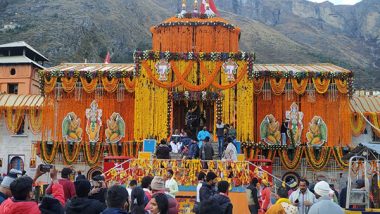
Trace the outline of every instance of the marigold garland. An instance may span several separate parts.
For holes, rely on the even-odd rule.
[[[318,93],[322,94],[326,93],[329,87],[331,79],[327,78],[312,78],[312,80],[314,84],[315,88]]]
[[[307,147],[305,148],[305,152],[307,159],[307,160],[310,165],[314,170],[319,171],[323,169],[326,165],[330,159],[331,152],[331,148],[329,147],[321,147],[320,157],[319,160],[317,160],[314,154],[314,148],[312,147]]]
[[[42,110],[37,110],[32,108],[32,109],[29,110],[29,116],[28,114],[29,120],[29,126],[32,133],[36,135],[37,134],[41,132],[43,118],[42,114]]]
[[[70,165],[76,161],[78,157],[79,153],[81,149],[81,143],[73,143],[73,145],[72,154],[69,154],[68,142],[62,142],[61,145],[61,147],[64,159],[66,164]]]
[[[76,83],[78,79],[79,78],[73,77],[62,77],[61,79],[62,83],[62,87],[65,92],[69,93],[73,91],[75,87]]]
[[[17,134],[21,126],[24,119],[24,110],[21,108],[12,109],[15,107],[6,107],[5,113],[6,117],[6,126],[9,132],[13,134]]]
[[[237,120],[236,118],[237,126],[236,124],[237,135],[237,139],[242,142],[247,141],[254,139],[254,114],[253,107],[254,103],[253,88],[253,82],[248,80],[248,77],[244,77],[237,86],[237,101],[236,112]]]
[[[45,141],[42,141],[40,142],[41,148],[41,157],[43,161],[49,164],[52,164],[54,161],[56,157],[57,152],[60,145],[60,143],[56,142],[50,142],[52,143],[52,147],[51,154],[48,154],[47,147],[46,149],[47,145],[45,145],[49,142]]]
[[[86,93],[93,93],[95,90],[97,86],[98,82],[98,78],[90,79],[89,78],[90,82],[88,82],[86,77],[80,77],[81,82],[84,90]]]
[[[344,161],[342,158],[343,156],[342,152],[342,148],[340,147],[333,147],[333,151],[332,149],[335,159],[340,167],[342,169],[346,169],[349,165],[348,161]]]
[[[304,78],[306,79],[291,79],[292,87],[293,85],[293,90],[294,90],[296,94],[301,95],[304,93],[307,87],[308,83],[308,78]]]
[[[351,116],[351,125],[352,135],[356,137],[360,136],[364,131],[366,127],[366,122],[364,118],[359,114],[355,113],[352,113]]]
[[[85,159],[87,164],[91,167],[92,167],[98,164],[100,158],[103,153],[103,147],[102,142],[98,142],[95,144],[95,148],[94,155],[91,154],[91,144],[88,142],[87,142],[83,144],[83,150]]]
[[[110,81],[109,78],[107,76],[103,76],[101,79],[103,87],[104,87],[105,91],[106,91],[110,93],[111,93],[115,92],[118,86],[119,80],[120,79],[114,78],[110,78]]]
[[[277,79],[275,78],[270,78],[270,83],[272,90],[273,94],[276,95],[281,95],[284,91],[287,80],[286,78]]]
[[[57,77],[53,77],[51,76],[49,80],[47,76],[45,76],[41,78],[44,78],[44,93],[51,93],[54,89],[57,81]]]
[[[295,150],[294,156],[293,160],[290,160],[288,154],[288,150],[281,150],[279,153],[280,159],[283,167],[284,167],[288,170],[295,170],[298,166],[302,158],[303,154],[303,147],[297,147]]]
[[[338,90],[340,93],[347,94],[348,92],[348,83],[347,79],[341,79],[337,78],[335,79],[334,79]]]
[[[378,137],[380,137],[380,126],[378,120],[379,116],[376,112],[372,112],[367,115],[369,115],[369,119],[372,124],[375,127],[372,127],[373,133]]]

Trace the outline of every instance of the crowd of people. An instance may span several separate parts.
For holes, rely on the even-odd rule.
[[[184,159],[192,159],[211,160],[216,159],[237,161],[236,134],[236,129],[231,125],[227,124],[223,124],[222,121],[218,120],[216,126],[216,131],[215,133],[218,140],[218,157],[214,157],[216,154],[212,145],[212,136],[207,127],[203,127],[203,129],[198,132],[196,140],[189,137],[187,133],[183,128],[181,131],[175,129],[170,139],[169,144],[165,139],[161,140],[159,144],[156,149],[156,157],[159,159],[170,159],[170,153],[181,153]]]
[[[122,184],[107,185],[104,177],[100,175],[93,177],[90,182],[84,175],[79,174],[74,181],[71,180],[73,173],[72,168],[62,168],[61,173],[61,179],[58,179],[58,171],[53,168],[49,171],[50,182],[43,197],[35,198],[33,192],[37,179],[47,172],[39,167],[33,179],[16,170],[12,169],[2,181],[0,187],[0,214],[40,214],[60,213],[75,214],[79,213],[94,214],[179,214],[179,204],[176,199],[179,192],[178,185],[172,170],[168,168],[166,176],[144,176],[139,184],[136,180],[129,181],[128,185]],[[333,186],[322,180],[313,186],[309,186],[308,180],[300,179],[298,183],[291,181],[281,186],[275,190],[270,182],[264,179],[253,178],[249,186],[245,188],[248,201],[248,210],[252,214],[266,213],[270,214],[285,213],[311,214],[334,213],[344,213],[339,204],[339,195]],[[206,173],[201,172],[197,175],[198,183],[196,190],[196,197],[194,203],[193,212],[197,214],[233,214],[233,205],[229,196],[230,184],[211,170]],[[345,199],[341,197],[341,204],[345,204]],[[346,193],[342,192],[342,197]]]

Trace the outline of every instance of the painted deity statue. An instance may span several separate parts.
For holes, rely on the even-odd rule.
[[[267,114],[261,123],[260,128],[260,135],[262,140],[268,144],[272,145],[276,144],[280,144],[281,139],[281,135],[280,130],[279,131],[280,126],[278,122],[272,114],[269,114],[268,116]]]
[[[114,112],[111,116],[110,119],[107,120],[107,129],[105,130],[106,142],[111,143],[116,143],[122,139],[125,135],[125,123],[123,119],[119,113]]]
[[[98,109],[98,104],[95,100],[91,103],[90,108],[86,109],[86,115],[87,121],[86,128],[86,132],[88,136],[89,140],[89,142],[93,143],[99,141],[99,134],[102,124],[101,118],[102,114],[102,110],[100,109]]]
[[[288,128],[287,133],[291,143],[297,145],[299,145],[301,140],[301,136],[303,128],[303,124],[302,122],[304,113],[299,111],[299,107],[294,101],[290,107],[290,111],[286,111],[286,117],[288,121]]]
[[[80,126],[81,121],[74,112],[71,112],[67,114],[63,120],[62,125],[62,135],[64,139],[70,142],[81,142],[82,140],[82,135],[83,131],[81,127]]]
[[[309,124],[309,129],[307,133],[306,132],[306,137],[309,145],[314,146],[322,146],[327,140],[327,127],[325,123],[321,117],[319,116],[314,116],[310,123]]]

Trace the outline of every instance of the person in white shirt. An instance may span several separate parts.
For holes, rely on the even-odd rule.
[[[198,175],[198,184],[196,190],[196,202],[198,202],[199,204],[200,200],[199,193],[200,189],[202,186],[202,185],[205,181],[206,174],[204,172],[200,172]]]
[[[298,210],[299,214],[306,214],[308,213],[311,206],[316,202],[316,198],[314,194],[308,189],[308,182],[304,179],[300,179],[298,184],[299,188],[295,191],[291,193],[289,199],[294,206],[298,207]]]
[[[223,160],[228,160],[237,161],[237,150],[234,144],[233,145],[233,141],[232,138],[228,137],[228,144],[226,150],[224,152]]]
[[[172,196],[174,199],[175,197],[178,192],[178,185],[174,178],[174,174],[173,170],[169,169],[167,172],[167,179],[165,183],[165,188],[169,189],[168,190],[168,194]]]

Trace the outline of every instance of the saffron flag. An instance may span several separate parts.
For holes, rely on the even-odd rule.
[[[109,52],[107,52],[107,54],[104,60],[104,63],[107,64],[111,63],[111,57]]]
[[[219,15],[219,13],[213,0],[209,0],[208,3],[209,1],[210,10],[216,14]],[[206,0],[202,0],[202,4],[201,5],[200,10],[202,14],[205,14],[206,10],[206,6],[207,2]]]

